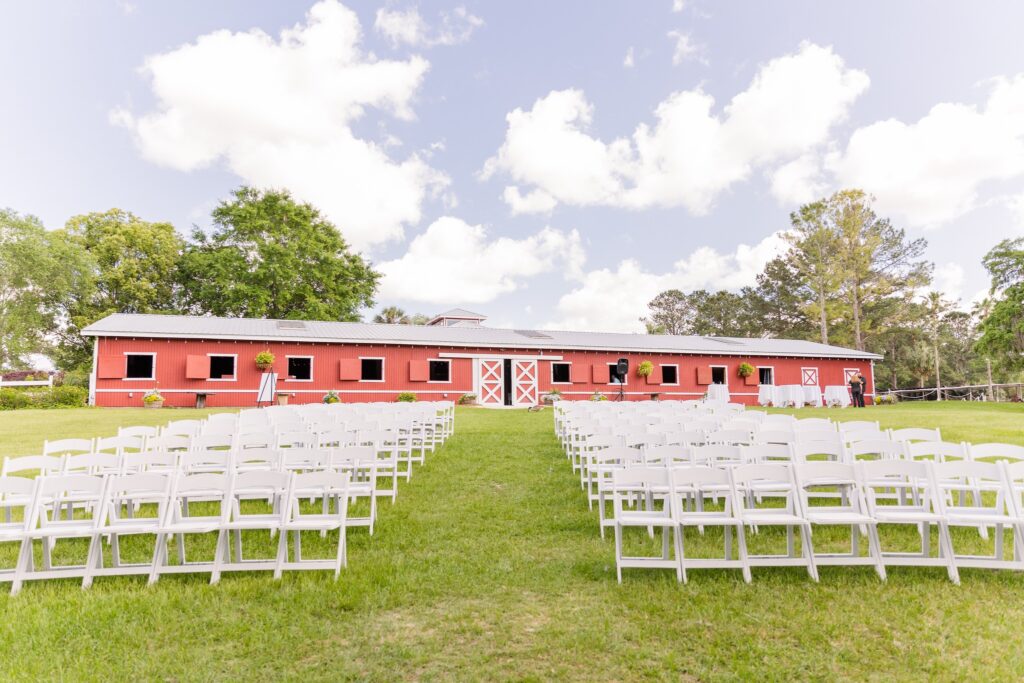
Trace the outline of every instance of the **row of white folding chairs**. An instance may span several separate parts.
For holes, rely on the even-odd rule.
[[[50,455],[9,457],[3,460],[0,476],[21,476],[37,472],[43,475],[70,474],[125,474],[135,472],[177,470],[188,472],[241,471],[256,469],[308,470],[332,467],[357,467],[364,472],[372,467],[368,477],[372,479],[374,496],[396,500],[399,479],[408,479],[409,463],[403,470],[396,450],[380,450],[376,446],[343,443],[321,448],[302,447],[217,450],[155,450],[136,453],[87,453],[57,456]]]
[[[346,562],[346,527],[351,494],[350,473],[330,470],[297,473],[268,470],[233,473],[168,473],[154,472],[108,475],[59,475],[34,478],[0,477],[0,500],[6,509],[20,508],[20,518],[0,523],[0,543],[19,544],[16,566],[0,569],[0,581],[10,581],[12,595],[27,581],[55,578],[81,578],[83,587],[89,587],[97,576],[146,575],[151,584],[168,573],[208,573],[215,584],[223,572],[262,570],[273,571],[276,579],[288,570],[329,569],[336,579]],[[301,537],[301,531],[339,534],[333,557],[316,559],[302,556]],[[274,557],[250,558],[243,555],[243,532],[266,531],[278,538]],[[152,537],[150,562],[126,563],[119,552],[122,537]],[[186,535],[217,534],[213,558],[189,562],[184,551]],[[89,541],[85,563],[57,566],[56,544],[60,541]],[[65,504],[74,505],[80,512],[72,517],[59,514]],[[170,561],[170,540],[177,540],[178,563]],[[303,510],[301,500],[318,499],[323,504]],[[255,509],[242,501],[267,500],[268,504]],[[155,515],[134,514],[142,507],[155,508]],[[109,564],[104,552],[104,538],[110,545]],[[35,565],[36,548],[41,552],[42,565]],[[289,535],[295,550],[289,554]],[[189,509],[197,503],[206,507]]]
[[[888,566],[932,566],[945,568],[951,581],[959,584],[959,568],[1024,569],[1024,462],[876,460],[850,463],[824,462],[745,464],[730,466],[635,467],[616,470],[611,476],[612,517],[601,525],[614,527],[617,574],[620,583],[623,568],[672,568],[681,582],[687,580],[687,570],[710,568],[740,569],[749,583],[753,567],[803,566],[814,581],[818,581],[818,566],[872,566],[884,581]],[[725,551],[717,557],[686,557],[687,532],[721,526]],[[748,553],[745,534],[774,526],[786,528],[786,552],[756,555]],[[959,553],[950,528],[995,529],[989,555]],[[850,528],[850,552],[822,553],[813,548],[812,528],[818,526]],[[653,537],[655,528],[661,531],[660,554],[626,555],[623,532],[630,527],[640,527]],[[921,545],[913,551],[883,548],[878,525],[900,525],[914,529]],[[812,503],[812,490],[841,488],[845,495],[825,505]],[[931,528],[938,529],[939,552],[931,553]],[[1012,531],[1012,553],[1007,557],[1003,534]],[[860,535],[868,537],[867,553],[860,554]],[[902,493],[894,503],[888,494],[894,488]],[[795,549],[794,531],[800,535],[800,552]]]

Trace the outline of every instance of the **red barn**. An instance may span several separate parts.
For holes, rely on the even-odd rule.
[[[483,406],[524,406],[538,404],[540,396],[555,388],[567,399],[585,399],[597,392],[628,400],[701,398],[712,384],[726,385],[732,400],[752,405],[757,400],[759,384],[819,386],[843,385],[852,371],[862,372],[867,379],[866,395],[873,396],[873,361],[882,358],[874,354],[806,341],[610,333],[499,329],[482,326],[484,317],[458,308],[433,318],[427,325],[383,324],[124,314],[110,315],[82,331],[95,339],[90,401],[98,406],[141,406],[143,393],[156,387],[171,406],[255,406],[265,373],[256,367],[255,354],[268,349],[275,356],[276,385],[267,386],[297,403],[319,402],[332,389],[346,402],[393,401],[400,392],[412,392],[424,400],[458,399],[462,394],[475,394]],[[619,358],[627,358],[631,367],[621,387],[612,368]],[[643,360],[653,363],[651,376],[640,377],[634,371]],[[753,374],[743,379],[736,370],[744,362],[757,368]]]

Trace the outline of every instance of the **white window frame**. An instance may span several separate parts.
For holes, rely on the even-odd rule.
[[[758,376],[759,384],[763,384],[760,381],[760,369],[767,369],[771,370],[772,379],[772,383],[767,386],[778,386],[775,380],[775,366],[756,366],[758,372]]]
[[[233,357],[233,365],[234,375],[230,378],[217,378],[207,377],[206,381],[217,382],[234,382],[238,381],[239,366],[238,365],[238,354],[220,353],[207,353],[208,358],[217,357]]]
[[[617,362],[610,363],[606,363],[609,369],[609,381],[607,386],[616,386],[614,387],[622,386],[624,387],[629,385],[629,372],[626,373],[625,380],[621,382],[612,381],[613,374],[611,370],[612,366],[617,366]]]
[[[284,381],[291,382],[312,383],[314,380],[315,367],[314,366],[314,356],[308,355],[285,355],[285,369],[287,374],[288,364],[291,359],[309,359],[310,363],[310,375],[309,379],[292,379],[286,374]]]
[[[552,361],[550,364],[550,380],[552,385],[572,385],[572,363],[564,361]],[[569,366],[569,381],[563,382],[556,382],[554,379],[554,367],[556,364]]]
[[[679,364],[660,364],[659,368],[662,368],[662,379],[664,379],[664,375],[663,370],[666,367],[671,367],[675,368],[676,374],[676,381],[672,383],[667,383],[663,381],[661,384],[663,386],[680,386],[679,378],[680,380],[679,368]]]
[[[156,378],[156,352],[124,352],[125,360],[125,374],[124,381],[154,381]],[[131,378],[127,377],[127,356],[148,356],[152,357],[151,372],[151,376],[146,378],[138,378],[140,377]]]
[[[360,363],[360,377],[359,381],[365,383],[382,383],[386,381],[386,359],[383,357],[359,357]],[[378,380],[362,379],[362,360],[381,360],[381,379]]]
[[[729,374],[727,365],[709,365],[708,367],[712,370],[711,377],[711,384],[707,386],[710,386],[716,384],[713,380],[714,374],[713,370],[716,368],[722,368],[725,381],[722,385],[723,386],[729,387]]]
[[[451,359],[434,358],[427,359],[428,365],[428,384],[452,384],[452,370]],[[445,381],[440,381],[430,380],[430,362],[445,362],[448,366],[448,379]]]

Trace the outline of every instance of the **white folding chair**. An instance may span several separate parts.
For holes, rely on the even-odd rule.
[[[1024,461],[1024,447],[1016,445],[1000,443],[985,443],[983,444],[970,444],[968,447],[971,460],[991,460]]]
[[[670,493],[673,518],[678,526],[678,542],[677,555],[679,559],[681,580],[686,583],[689,569],[718,568],[738,568],[742,570],[744,580],[749,583],[751,579],[750,569],[743,547],[738,545],[737,557],[733,557],[732,533],[742,534],[741,521],[734,513],[729,473],[726,469],[717,467],[695,466],[676,468],[670,472]],[[703,536],[705,527],[721,527],[723,531],[724,551],[721,557],[704,557],[688,556],[686,552],[686,530],[697,527]],[[724,503],[721,509],[708,509],[702,503],[704,499],[722,497]]]
[[[227,557],[228,549],[226,526],[231,514],[231,475],[226,472],[180,473],[175,479],[172,490],[171,500],[164,522],[158,527],[157,550],[150,572],[149,583],[155,583],[163,574],[182,573],[210,573],[212,584],[219,580],[219,568]],[[207,535],[216,534],[213,559],[188,560],[186,553],[186,537]],[[170,563],[169,541],[173,537],[177,544],[177,564]],[[195,510],[189,509],[194,503],[203,507]]]
[[[777,567],[804,566],[813,581],[818,581],[818,574],[814,562],[810,523],[802,516],[797,487],[792,475],[793,467],[785,464],[747,464],[734,466],[729,470],[732,477],[734,504],[737,515],[743,523],[740,529],[740,547],[750,567]],[[780,526],[786,529],[786,554],[750,554],[746,538],[746,529],[755,530],[773,526]],[[801,544],[799,557],[795,551],[794,529],[799,531]]]
[[[232,479],[230,499],[231,515],[222,528],[232,536],[233,544],[227,544],[228,550],[225,554],[224,561],[214,568],[213,581],[223,572],[258,570],[277,571],[283,538],[282,534],[277,552],[271,557],[246,557],[243,553],[243,535],[247,536],[254,532],[267,532],[271,538],[280,531],[283,518],[282,514],[292,476],[290,472],[266,470],[253,470],[237,473]]]
[[[940,429],[909,428],[889,430],[889,438],[894,441],[907,442],[941,442],[942,440]]]
[[[616,570],[618,583],[622,582],[622,568],[661,568],[674,569],[678,580],[682,581],[682,570],[679,560],[679,538],[680,528],[674,519],[670,500],[666,499],[661,509],[653,509],[644,504],[638,504],[633,510],[626,507],[634,502],[649,500],[647,494],[651,487],[669,488],[669,470],[664,468],[635,467],[613,471],[612,476]],[[660,528],[662,539],[660,556],[625,555],[624,530],[637,527],[645,529],[642,542],[647,542],[647,529]]]
[[[346,544],[347,515],[350,496],[348,473],[325,470],[294,475],[291,490],[285,501],[275,578],[279,578],[284,570],[304,570],[333,569],[336,581],[342,568],[347,565]],[[335,557],[330,559],[304,557],[302,547],[302,531],[319,532],[321,536],[334,532],[338,535]],[[303,512],[301,500],[309,497],[322,498],[325,504],[319,512]],[[288,534],[292,535],[293,555],[288,557]]]
[[[801,513],[811,526],[844,527],[850,527],[850,541],[849,552],[827,553],[812,549],[814,566],[872,566],[884,582],[886,575],[876,521],[868,514],[864,492],[854,466],[843,462],[824,461],[798,463],[793,469],[800,496]],[[817,502],[826,497],[821,493],[829,493],[836,487],[842,488],[842,495],[838,497],[838,503],[830,501],[827,505]],[[860,554],[860,537],[862,530],[867,533],[868,553],[865,557]],[[824,488],[830,491],[816,493],[815,489]]]
[[[19,551],[12,554],[18,559],[28,522],[31,518],[31,507],[35,498],[35,488],[42,478],[32,479],[14,476],[2,476],[0,480],[0,505],[4,510],[4,521],[0,525],[0,547],[13,543],[19,545]],[[0,582],[12,582],[18,568],[16,559],[13,566],[0,568]]]
[[[864,491],[869,515],[880,525],[913,526],[920,536],[920,551],[914,552],[881,550],[885,566],[934,566],[945,567],[951,581],[959,585],[959,575],[954,559],[948,524],[944,516],[934,502],[938,492],[931,463],[919,461],[884,459],[883,460],[857,461],[858,475]],[[932,556],[930,549],[930,531],[932,524],[938,529],[939,551],[937,556]],[[899,494],[894,498],[888,491],[896,488]]]

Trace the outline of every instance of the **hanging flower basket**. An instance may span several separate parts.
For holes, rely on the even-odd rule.
[[[268,350],[257,353],[255,359],[256,367],[261,371],[265,372],[271,369],[275,360],[275,355]]]

